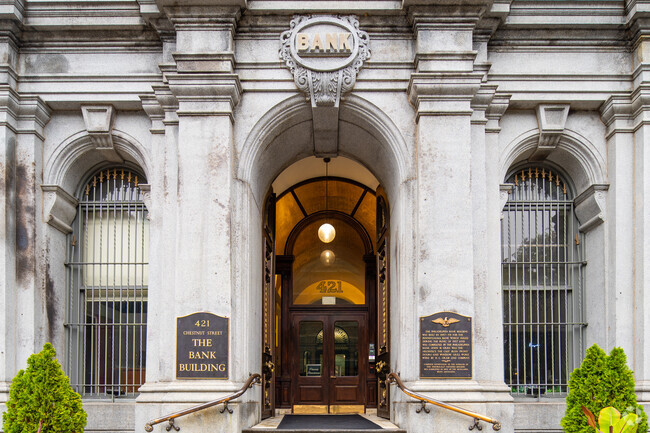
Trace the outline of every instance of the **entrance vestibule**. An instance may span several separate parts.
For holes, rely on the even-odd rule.
[[[271,334],[274,347],[263,356],[267,361],[273,359],[273,375],[268,374],[267,390],[274,391],[272,406],[267,412],[270,417],[274,408],[289,408],[295,413],[342,413],[365,412],[366,407],[378,407],[378,384],[375,366],[377,347],[377,190],[382,191],[373,175],[364,167],[346,158],[340,157],[333,160],[333,175],[325,174],[323,159],[310,158],[305,163],[312,164],[314,176],[310,177],[304,166],[298,170],[286,169],[274,182],[273,189],[278,195],[268,194],[273,205],[264,209],[273,216],[265,218],[265,232],[272,241],[275,260],[272,267],[275,276],[271,283],[265,285],[267,293],[273,285],[273,302],[265,294],[266,304],[274,310],[273,319],[263,321],[264,335],[269,335],[269,327],[275,328]],[[319,227],[329,223],[336,230],[332,240],[319,237]],[[272,266],[266,264],[267,275]]]

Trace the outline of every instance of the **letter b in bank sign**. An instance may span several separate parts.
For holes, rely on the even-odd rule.
[[[228,379],[228,352],[229,348],[228,325],[228,318],[215,315],[211,313],[200,312],[177,318],[177,340],[176,379]]]

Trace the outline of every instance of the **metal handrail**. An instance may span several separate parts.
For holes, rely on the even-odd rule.
[[[493,430],[497,431],[501,429],[501,425],[499,421],[477,413],[467,410],[421,395],[410,390],[404,385],[399,376],[393,372],[387,375],[386,381],[387,385],[394,381],[405,394],[422,402],[424,408],[424,403],[428,403],[474,418],[476,424],[469,429],[472,430],[477,426],[478,420],[481,420],[493,424]]]
[[[250,376],[241,389],[234,393],[222,398],[205,403],[180,411],[167,415],[163,417],[148,421],[145,425],[145,431],[149,432],[153,432],[153,426],[162,422],[169,421],[169,425],[166,430],[169,431],[173,428],[175,430],[179,432],[180,428],[174,425],[174,419],[209,408],[218,404],[225,403],[224,407],[221,411],[222,413],[227,410],[232,414],[232,410],[227,407],[228,402],[237,398],[244,394],[249,388],[252,388],[255,383],[261,383],[261,375],[257,373],[249,375]]]

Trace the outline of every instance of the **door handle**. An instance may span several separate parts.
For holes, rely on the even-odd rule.
[[[335,379],[338,377],[334,375],[331,375],[330,377],[331,379]]]

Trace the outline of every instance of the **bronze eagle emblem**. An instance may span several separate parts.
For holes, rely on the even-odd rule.
[[[457,319],[445,317],[444,319],[442,318],[438,318],[434,320],[431,322],[436,323],[441,325],[444,327],[448,327],[452,324],[459,322],[459,320]]]

